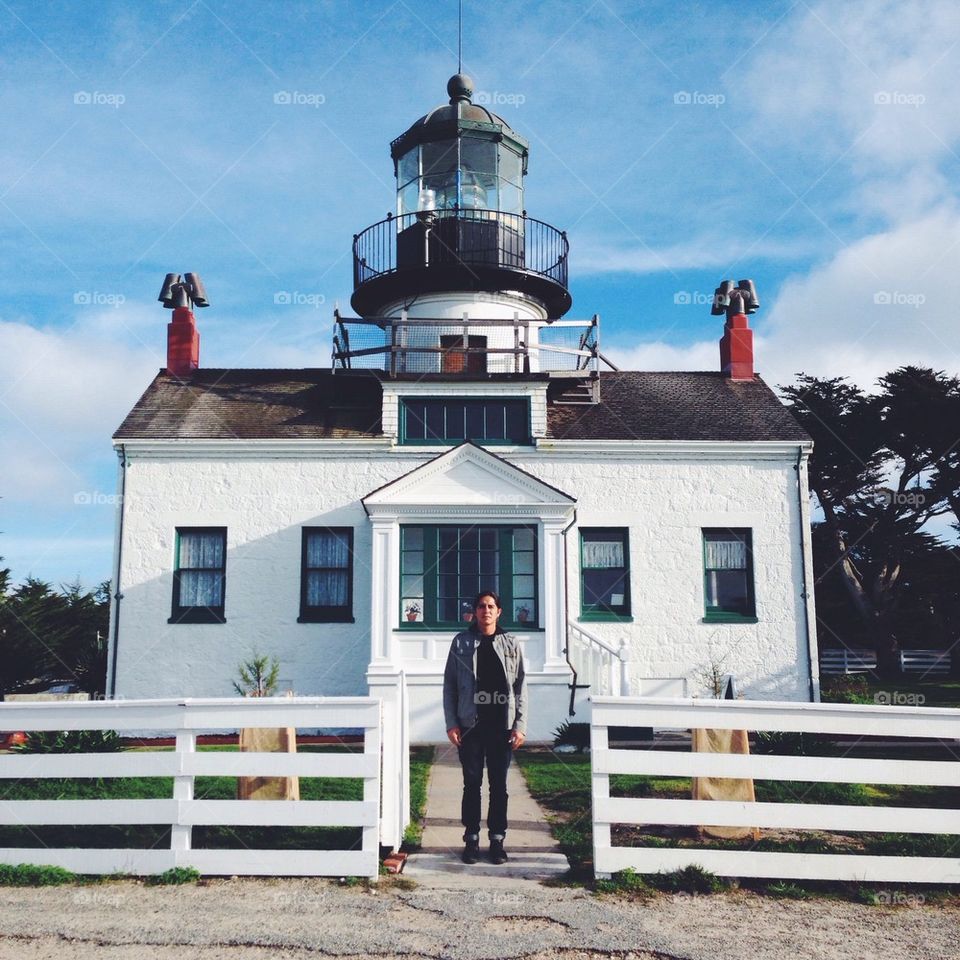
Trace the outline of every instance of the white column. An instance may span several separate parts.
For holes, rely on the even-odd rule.
[[[399,603],[399,528],[396,516],[372,517],[371,596],[371,644],[370,669],[376,671],[396,667],[393,645],[393,629]]]
[[[543,533],[542,553],[543,559],[543,623],[545,631],[545,647],[544,672],[569,674],[569,669],[563,653],[566,635],[567,611],[565,586],[566,580],[564,540],[563,532],[569,521],[564,518],[542,519]]]

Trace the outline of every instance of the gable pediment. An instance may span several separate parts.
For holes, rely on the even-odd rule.
[[[486,511],[502,508],[504,512],[518,512],[526,508],[535,512],[548,508],[550,512],[572,510],[576,502],[573,497],[543,482],[512,464],[482,448],[469,443],[465,443],[412,470],[403,476],[366,496],[362,502],[369,512],[378,512],[392,508],[448,508],[457,507],[480,508]]]

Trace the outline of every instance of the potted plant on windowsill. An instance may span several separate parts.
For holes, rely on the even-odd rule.
[[[415,622],[419,619],[422,612],[422,608],[418,602],[409,602],[405,609],[407,621],[411,622]]]
[[[516,611],[516,618],[517,622],[523,624],[527,623],[530,618],[530,609],[525,605],[520,605]]]

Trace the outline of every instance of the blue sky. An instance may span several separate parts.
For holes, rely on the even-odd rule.
[[[0,105],[6,132],[0,147],[0,457],[0,553],[15,576],[92,585],[109,576],[117,464],[109,437],[164,361],[167,314],[155,299],[165,272],[200,271],[213,306],[199,313],[202,366],[327,366],[333,305],[350,301],[352,235],[385,215],[395,201],[388,142],[445,97],[445,81],[457,69],[455,0],[329,0],[309,3],[197,0],[79,4],[0,1]],[[758,368],[769,384],[788,383],[796,372],[848,376],[865,386],[900,363],[918,363],[960,374],[958,148],[960,141],[960,23],[953,0],[881,2],[688,2],[464,0],[464,66],[478,93],[531,142],[525,204],[530,214],[569,232],[573,317],[600,313],[605,352],[634,369],[715,369],[720,326],[706,302],[721,278],[754,278],[763,304],[754,320]],[[279,292],[301,293],[300,304],[275,304]]]

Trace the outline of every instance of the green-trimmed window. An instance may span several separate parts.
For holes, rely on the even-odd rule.
[[[703,546],[705,619],[717,621],[751,620],[755,618],[754,581],[752,547],[752,531],[747,529],[704,528],[703,533]]]
[[[581,561],[581,619],[605,620],[624,619],[630,617],[629,531],[625,528],[580,528]]]
[[[529,526],[461,525],[403,525],[401,529],[401,623],[450,628],[470,622],[473,615],[472,603],[477,593],[486,588],[500,595],[503,608],[500,624],[505,627],[535,628],[538,622],[536,530]]]
[[[304,527],[302,534],[301,586],[300,622],[353,622],[353,528]]]
[[[529,401],[525,398],[490,399],[484,398],[446,398],[402,398],[400,404],[400,440],[406,444],[430,444],[457,443],[469,440],[486,443],[517,444],[530,444],[530,424]]]
[[[172,610],[169,623],[225,623],[224,609],[226,542],[226,527],[179,527],[176,529]]]

